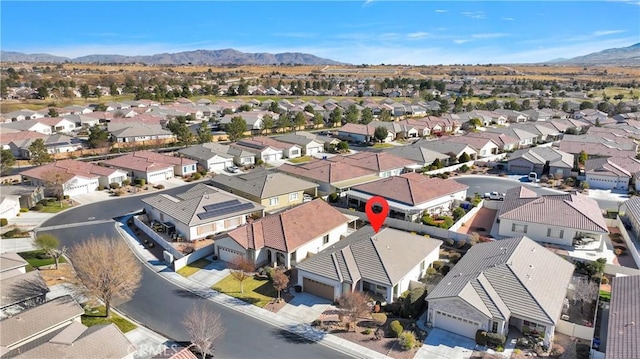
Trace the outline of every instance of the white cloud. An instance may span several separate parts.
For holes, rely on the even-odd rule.
[[[599,30],[601,31],[596,31],[592,33],[592,35],[597,37],[601,36],[605,36],[614,34],[623,33],[627,31],[625,30]]]
[[[314,33],[300,32],[284,32],[282,33],[275,33],[272,35],[277,36],[283,37],[298,38],[312,38],[317,36],[318,35]]]
[[[461,14],[467,17],[474,19],[483,19],[486,17],[484,11],[465,11],[467,12],[462,12]]]
[[[414,33],[410,33],[406,36],[409,38],[414,39],[421,39],[429,36],[429,33],[425,32],[415,32]]]
[[[456,39],[452,41],[456,44],[462,44],[473,41],[474,40],[468,39]]]
[[[436,9],[435,12],[438,13],[444,13],[448,12],[448,10],[440,9]]]
[[[505,21],[514,21],[515,19],[511,17],[502,17],[501,19]]]
[[[491,39],[505,37],[509,35],[505,33],[479,33],[477,34],[472,34],[471,37],[475,39]]]

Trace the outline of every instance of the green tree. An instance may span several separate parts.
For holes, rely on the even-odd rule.
[[[297,112],[294,118],[295,131],[296,130],[297,130],[301,127],[305,128],[304,127],[305,123],[306,125],[306,120],[304,114],[301,112]]]
[[[588,154],[583,150],[582,150],[579,155],[578,159],[578,163],[584,165],[586,161],[587,159],[588,161]]]
[[[85,99],[85,101],[90,97],[91,93],[89,86],[86,83],[81,85],[79,90],[81,95],[81,97]]]
[[[329,117],[331,123],[333,123],[334,127],[340,126],[342,122],[342,117],[343,113],[341,108],[339,107],[335,107],[333,111],[331,113]]]
[[[231,119],[230,123],[226,127],[226,132],[228,135],[231,142],[236,141],[241,138],[243,134],[247,131],[247,126],[246,122],[241,116],[236,116]]]
[[[181,144],[188,146],[192,143],[193,139],[193,134],[186,124],[179,121],[179,120],[173,119],[167,124],[167,128],[176,136],[176,140]]]
[[[538,109],[543,109],[549,107],[544,99],[540,99],[538,103]]]
[[[319,113],[315,113],[314,116],[313,120],[314,128],[316,128],[321,125],[324,124],[324,119],[321,113],[317,112]]]
[[[118,95],[118,87],[116,83],[115,82],[111,82],[109,86],[110,97],[111,95],[112,97]]]
[[[110,135],[108,131],[96,124],[89,129],[88,144],[90,148],[96,148],[105,147],[108,143]]]
[[[98,101],[100,101],[100,99],[102,96],[102,92],[101,88],[97,87],[96,87],[93,92],[93,96],[98,98]]]
[[[37,88],[36,93],[37,98],[41,99],[45,99],[49,97],[49,92],[46,86],[41,86]]]
[[[476,118],[471,118],[468,122],[469,124],[475,128],[483,126],[482,125],[482,121],[480,119]]]
[[[460,207],[456,207],[452,212],[454,220],[457,221],[465,215],[466,213],[464,209]]]
[[[197,131],[197,135],[198,143],[202,144],[204,143],[208,143],[212,141],[213,137],[211,130],[207,121],[202,121],[200,125],[200,127]]]
[[[7,149],[2,149],[0,152],[0,174],[4,174],[5,172],[10,171],[15,164],[16,161],[14,156],[11,150]]]
[[[30,154],[30,162],[35,165],[38,166],[54,161],[52,155],[48,152],[43,139],[38,138],[30,145],[28,149]]]
[[[439,169],[443,167],[443,166],[439,158],[436,158],[432,164],[431,166],[437,169]]]
[[[465,152],[463,152],[463,154],[459,157],[458,161],[459,163],[463,163],[467,162],[471,160],[469,154]]]
[[[352,104],[348,108],[345,114],[345,121],[348,123],[357,123],[359,118],[360,112],[357,108],[356,105]]]
[[[47,233],[37,235],[34,241],[34,245],[38,248],[44,251],[44,252],[55,260],[55,269],[57,270],[59,266],[59,260],[62,255],[66,252],[65,248],[59,250],[60,243],[59,239],[55,236]]]
[[[391,121],[391,112],[387,109],[383,109],[380,113],[380,115],[379,116],[381,121],[383,121],[387,122]]]
[[[559,101],[557,99],[553,98],[550,100],[549,107],[555,110],[559,109],[560,105]]]
[[[349,147],[347,142],[346,141],[342,141],[337,144],[337,148],[339,152],[347,152],[349,151]]]
[[[361,114],[360,123],[364,124],[368,124],[372,122],[373,120],[373,112],[371,108],[367,107],[365,107],[361,112]]]
[[[530,100],[526,99],[525,99],[522,104],[522,110],[527,110],[531,109],[531,104]]]
[[[55,108],[51,107],[52,108],[49,108],[47,115],[50,117],[58,117],[59,115]]]
[[[594,108],[594,106],[593,102],[589,101],[583,101],[580,105],[580,110],[586,109],[590,109]]]
[[[273,116],[269,114],[265,114],[262,120],[261,126],[261,133],[262,131],[265,135],[266,134],[271,131],[271,130],[274,126],[274,123]]]
[[[286,112],[281,114],[280,115],[276,121],[275,125],[276,125],[277,130],[282,130],[282,133],[286,132],[292,125],[292,121],[290,115]]]
[[[388,134],[388,129],[383,126],[377,126],[374,132],[374,138],[380,142],[382,142],[387,138]]]

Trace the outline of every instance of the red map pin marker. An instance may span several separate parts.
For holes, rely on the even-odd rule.
[[[375,232],[377,233],[387,217],[389,212],[389,206],[386,200],[382,197],[378,196],[374,196],[368,200],[365,206],[365,211],[370,222]]]

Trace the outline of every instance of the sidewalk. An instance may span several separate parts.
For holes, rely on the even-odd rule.
[[[147,266],[165,279],[204,298],[215,302],[254,318],[314,341],[328,346],[335,350],[356,358],[364,358],[377,359],[390,358],[385,355],[316,329],[307,322],[291,316],[280,315],[216,291],[200,283],[184,277],[176,273],[160,261],[148,251],[118,223],[116,223],[117,229],[133,250],[135,255]]]

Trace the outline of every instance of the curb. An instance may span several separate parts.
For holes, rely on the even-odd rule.
[[[296,329],[302,330],[293,330],[285,324],[279,321],[271,321],[268,316],[263,316],[255,310],[253,306],[249,307],[246,302],[209,289],[212,292],[217,294],[213,297],[209,297],[200,292],[194,292],[192,288],[181,282],[162,275],[160,275],[163,279],[204,299],[213,301],[221,305],[283,330],[290,332],[312,341],[326,346],[332,349],[355,358],[372,358],[362,351],[370,351],[375,352],[378,358],[390,358],[390,357],[353,343],[360,348],[350,349],[341,345],[336,345],[329,336],[330,334],[318,331],[308,324],[298,323],[290,324]],[[133,238],[115,222],[115,224],[117,230],[124,238],[127,243],[133,250],[137,258],[144,263],[144,265],[156,273],[158,272],[141,254],[132,242]],[[192,282],[195,287],[199,285],[185,277],[184,281]],[[229,302],[240,305],[229,305]],[[272,312],[266,311],[265,312],[272,314]],[[220,298],[224,300],[214,300]],[[344,341],[343,339],[338,338],[339,340]],[[260,310],[264,309],[255,307]],[[243,308],[251,308],[246,310]]]

